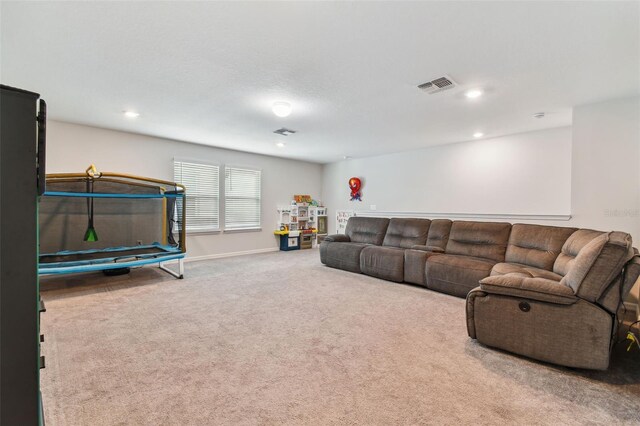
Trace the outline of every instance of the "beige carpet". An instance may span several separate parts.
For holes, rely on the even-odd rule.
[[[321,266],[317,249],[187,263],[185,280],[176,280],[154,268],[135,269],[129,276],[110,278],[97,274],[43,280],[47,312],[41,317],[47,368],[41,372],[46,422],[48,426],[81,425],[361,424],[631,424],[640,422],[640,350],[629,353],[620,344],[609,372],[574,371],[532,361],[481,346],[467,337],[464,316],[464,300],[410,286],[396,284]]]

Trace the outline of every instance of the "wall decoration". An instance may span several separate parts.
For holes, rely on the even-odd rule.
[[[361,193],[360,191],[362,184],[361,179],[360,179],[356,177],[353,177],[349,179],[349,185],[351,192],[350,197],[351,195],[350,201],[362,201],[361,197]]]
[[[336,210],[336,233],[340,234],[344,234],[346,229],[346,225],[349,218],[355,215],[354,211],[340,210]]]

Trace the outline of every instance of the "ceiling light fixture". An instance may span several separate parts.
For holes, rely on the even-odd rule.
[[[272,110],[275,115],[279,117],[286,117],[290,115],[292,111],[292,107],[290,103],[286,102],[278,101],[279,102],[275,102],[272,106]]]
[[[283,127],[274,131],[273,133],[279,134],[283,136],[287,136],[293,134],[297,133],[296,132],[295,130],[288,129]]]
[[[465,92],[465,96],[469,99],[475,99],[483,95],[483,91],[479,89],[472,89]]]
[[[533,115],[534,118],[540,119],[545,117],[545,113],[543,112],[538,112]]]
[[[132,111],[124,111],[124,115],[128,118],[135,118],[139,117],[140,114],[138,112]]]
[[[285,147],[285,143],[281,142],[278,142],[277,144],[276,142],[276,146],[279,148],[283,148]]]
[[[484,136],[484,133],[480,132],[475,132],[473,135],[474,138],[480,138]]]

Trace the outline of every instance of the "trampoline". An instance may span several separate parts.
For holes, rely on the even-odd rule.
[[[107,172],[101,173],[92,165],[83,173],[48,174],[46,178],[46,191],[41,198],[39,207],[40,237],[39,275],[118,270],[152,264],[157,264],[164,271],[177,278],[184,278],[183,260],[186,253],[185,235],[186,197],[184,186],[174,182],[132,175]],[[174,271],[166,266],[164,262],[177,262],[178,270]]]

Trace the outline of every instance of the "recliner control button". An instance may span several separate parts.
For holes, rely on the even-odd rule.
[[[523,301],[524,302],[520,302],[519,305],[520,310],[524,312],[529,312],[531,308],[529,304],[528,303]]]

